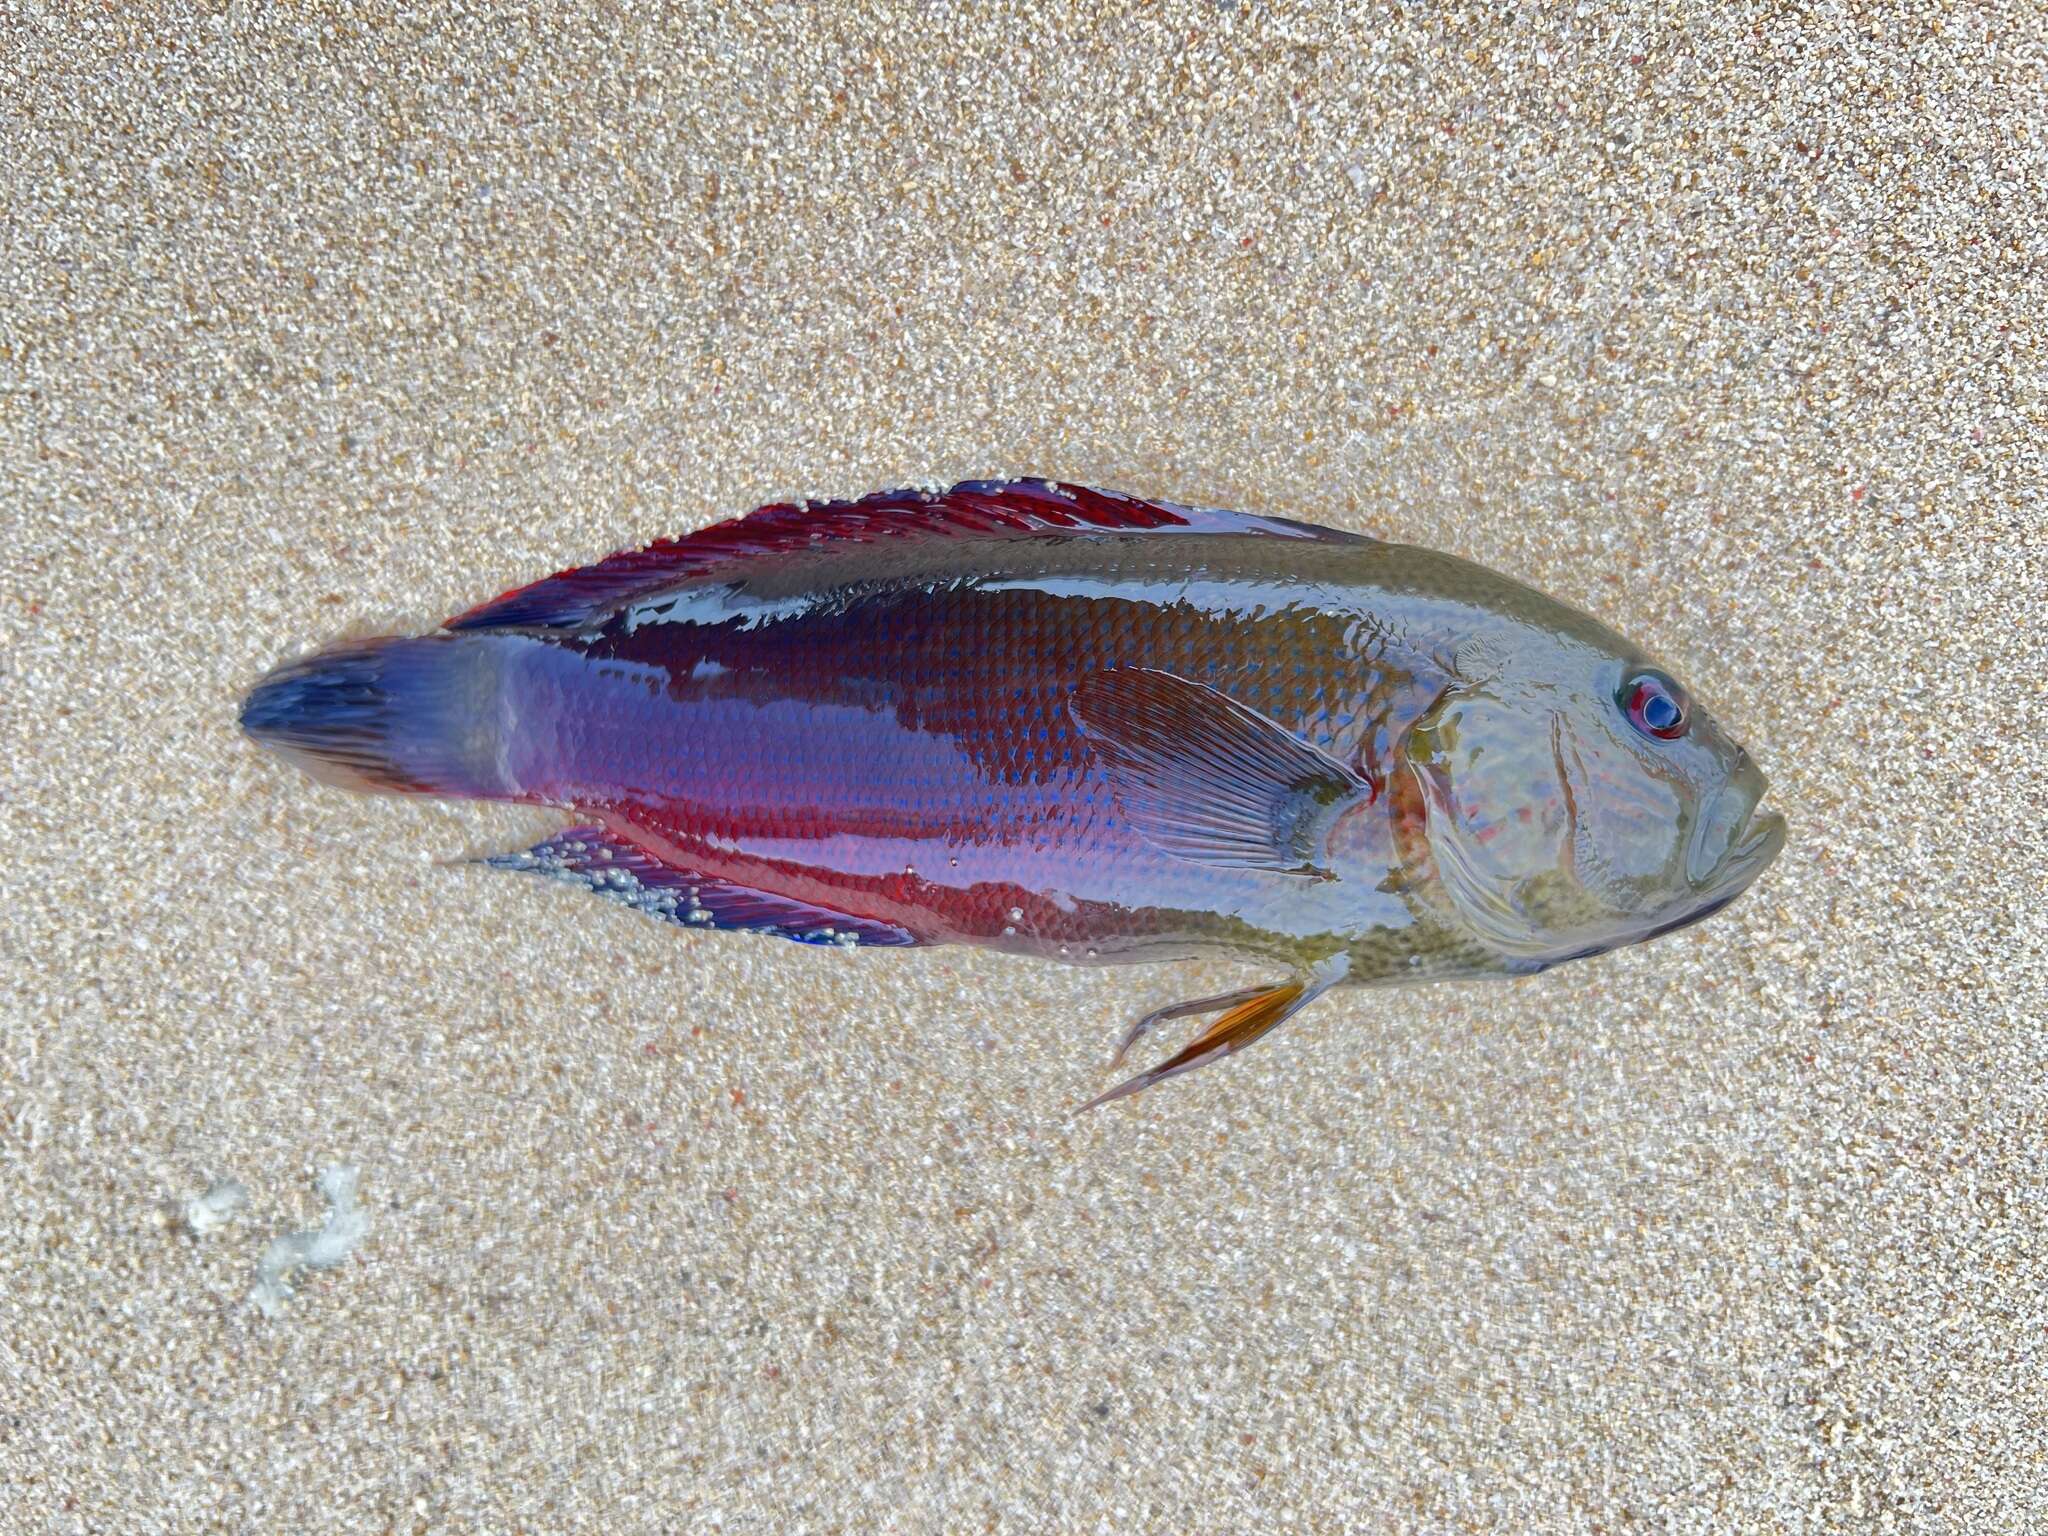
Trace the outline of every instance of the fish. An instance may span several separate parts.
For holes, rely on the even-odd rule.
[[[1181,1049],[1089,1101],[1103,1105],[1243,1049],[1335,988],[1530,975],[1695,923],[1733,902],[1777,856],[1787,834],[1758,765],[1657,661],[1597,620],[1463,558],[1287,518],[1196,507],[1044,479],[1009,479],[777,505],[520,586],[425,633],[342,640],[270,671],[243,700],[241,730],[321,780],[357,789],[556,807],[572,824],[534,847],[482,862],[572,882],[670,923],[843,947],[964,945],[1079,964],[1245,960],[1266,980],[1153,1010],[1124,1031],[1114,1065],[1160,1024],[1208,1019]]]

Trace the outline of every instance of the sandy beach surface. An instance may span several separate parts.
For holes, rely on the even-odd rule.
[[[2048,28],[2035,6],[1757,7],[1690,1],[1640,9],[1245,4],[462,9],[7,7],[0,50],[0,1532],[2029,1532],[2048,1528],[2047,402]],[[666,928],[568,889],[443,861],[530,842],[542,814],[354,796],[316,786],[237,736],[237,698],[268,664],[338,634],[422,627],[510,585],[771,499],[1025,472],[1325,522],[1459,552],[1593,611],[1667,659],[1768,768],[1792,841],[1758,889],[1713,922],[1524,983],[1339,996],[1232,1062],[1078,1119],[1131,1015],[1241,978],[1225,967],[1086,971],[952,951],[840,953]],[[320,1227],[332,1167],[353,1165],[361,1235],[267,1310],[251,1295],[271,1239]]]

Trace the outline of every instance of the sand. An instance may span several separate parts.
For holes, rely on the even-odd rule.
[[[2048,943],[2044,943],[2046,28],[2034,7],[1819,8],[1802,18],[1692,0],[1651,10],[1272,7],[710,7],[657,19],[500,11],[195,15],[128,6],[11,10],[0,46],[0,1436],[0,1528],[9,1531],[1009,1531],[2024,1532],[2048,1526]],[[1755,892],[1697,929],[1522,983],[1341,997],[1223,1066],[1079,1120],[1134,1012],[1241,978],[1224,967],[1089,972],[950,951],[841,953],[668,929],[564,888],[437,860],[521,844],[547,817],[322,790],[237,737],[236,699],[267,664],[335,634],[425,625],[502,587],[770,499],[998,473],[1041,473],[1374,531],[1470,556],[1593,610],[1665,658],[1767,765],[1793,841]],[[266,1243],[327,1216],[317,1178],[355,1164],[367,1231],[266,1318],[249,1297]],[[180,1214],[220,1179],[250,1200],[199,1236]]]

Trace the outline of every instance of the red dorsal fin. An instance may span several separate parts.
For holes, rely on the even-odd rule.
[[[887,538],[1082,535],[1137,532],[1262,534],[1297,539],[1355,543],[1357,536],[1286,519],[1194,508],[1044,480],[964,481],[943,492],[892,489],[850,501],[770,505],[677,539],[666,539],[513,590],[446,622],[449,629],[578,628],[627,599],[745,558],[804,549],[826,541],[871,542]]]

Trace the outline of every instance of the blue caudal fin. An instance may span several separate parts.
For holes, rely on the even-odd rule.
[[[243,702],[239,721],[246,735],[320,779],[353,788],[462,797],[504,798],[516,793],[501,764],[500,649],[487,636],[432,635],[415,638],[395,636],[344,642],[276,668],[255,686]]]
[[[480,861],[492,867],[538,873],[584,887],[653,916],[683,925],[767,933],[805,943],[846,946],[909,945],[918,942],[909,931],[883,920],[853,916],[821,906],[707,878],[670,867],[599,826],[573,827],[527,851],[491,856]]]

